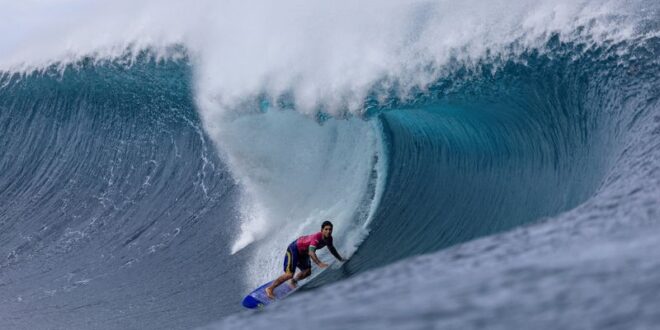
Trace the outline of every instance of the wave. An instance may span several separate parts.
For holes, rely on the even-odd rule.
[[[275,4],[199,3],[186,10],[173,3],[116,4],[104,20],[98,17],[108,7],[72,2],[84,24],[54,24],[47,34],[40,23],[0,43],[0,201],[3,283],[8,289],[6,326],[19,327],[27,322],[85,327],[81,312],[108,328],[135,326],[147,310],[154,328],[198,325],[237,311],[242,293],[277,274],[283,247],[298,236],[315,230],[325,218],[335,222],[339,251],[352,257],[349,262],[321,274],[305,287],[309,289],[396,262],[587,206],[594,196],[620,193],[621,165],[646,159],[630,152],[652,131],[658,107],[658,45],[657,8],[646,2],[493,3],[397,2],[310,4],[295,1]],[[128,316],[118,321],[111,312],[137,300],[151,303],[129,308]],[[53,321],[42,314],[54,303],[65,308]],[[7,10],[12,13],[26,8],[18,3]],[[28,276],[22,284],[7,279]],[[370,15],[376,6],[382,15]]]

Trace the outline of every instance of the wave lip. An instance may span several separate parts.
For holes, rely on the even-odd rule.
[[[23,32],[0,41],[0,71],[24,73],[54,65],[69,65],[88,58],[99,60],[139,53],[148,49],[155,53],[157,58],[177,58],[181,55],[174,45],[184,48],[194,63],[197,96],[223,103],[221,108],[239,112],[245,111],[244,101],[266,94],[273,101],[290,94],[297,110],[310,115],[321,109],[334,115],[363,114],[365,98],[375,93],[378,99],[396,98],[407,100],[415,90],[424,90],[439,79],[455,64],[470,66],[494,58],[513,58],[530,49],[542,49],[550,36],[559,35],[563,41],[579,41],[597,45],[628,40],[645,33],[636,27],[641,14],[656,9],[646,1],[562,1],[553,3],[492,1],[485,5],[482,1],[471,0],[457,4],[450,1],[429,2],[371,1],[359,5],[345,0],[324,4],[285,1],[275,4],[265,1],[255,4],[223,3],[199,1],[184,8],[176,1],[135,3],[117,0],[113,5],[72,2],[68,11],[59,16],[49,14],[56,9],[46,5],[30,8],[24,4],[7,5],[4,31],[14,31],[17,16]],[[379,8],[379,15],[370,15],[371,8]]]

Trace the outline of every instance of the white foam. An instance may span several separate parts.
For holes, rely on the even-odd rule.
[[[345,111],[361,112],[364,96],[377,82],[388,86],[396,81],[403,98],[411,87],[423,87],[437,79],[446,63],[452,59],[469,61],[504,52],[518,51],[543,44],[552,33],[559,33],[563,39],[576,38],[575,31],[578,26],[588,26],[587,34],[596,41],[631,36],[633,29],[625,19],[641,7],[631,1],[563,0],[541,2],[533,0],[511,1],[392,1],[382,0],[314,2],[304,1],[197,1],[193,2],[167,1],[101,1],[63,0],[58,2],[33,0],[3,3],[0,15],[0,71],[27,71],[57,63],[72,63],[85,57],[112,58],[149,47],[160,56],[173,56],[172,45],[184,45],[194,62],[199,95],[223,104],[222,109],[243,110],[238,105],[257,94],[266,93],[275,97],[286,92],[292,94],[299,112],[312,113],[320,106],[330,113]]]

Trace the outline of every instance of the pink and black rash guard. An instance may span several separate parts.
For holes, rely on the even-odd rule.
[[[305,236],[299,237],[296,241],[297,248],[299,253],[304,255],[308,254],[309,248],[314,248],[314,250],[317,250],[327,246],[329,250],[337,259],[341,260],[341,257],[335,249],[333,244],[333,240],[331,236],[327,239],[324,239],[322,232],[317,232],[317,233]]]

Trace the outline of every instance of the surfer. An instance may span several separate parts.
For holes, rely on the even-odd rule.
[[[314,234],[299,237],[288,246],[284,259],[284,274],[278,277],[265,291],[267,295],[270,299],[275,299],[274,292],[275,288],[290,279],[293,287],[297,287],[297,282],[311,275],[311,268],[310,257],[319,268],[325,268],[329,265],[320,261],[316,254],[316,250],[320,249],[326,246],[335,258],[341,261],[346,261],[340,255],[334,247],[332,238],[333,224],[329,221],[324,221],[321,227],[321,231]],[[301,271],[294,276],[296,266]]]

